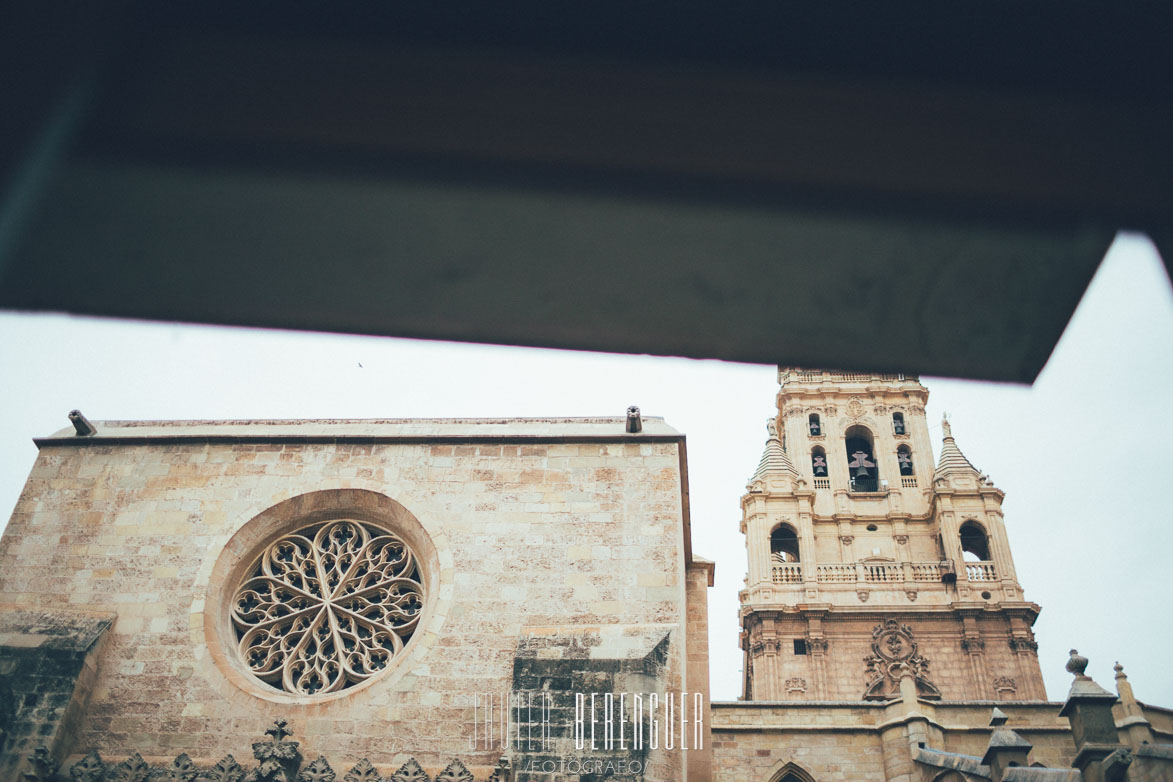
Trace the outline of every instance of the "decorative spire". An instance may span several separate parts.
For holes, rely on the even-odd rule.
[[[1124,672],[1123,666],[1117,661],[1114,666],[1117,692],[1120,699],[1125,716],[1129,718],[1128,722],[1133,723],[1148,722],[1144,717],[1143,712],[1137,701],[1127,676]]]
[[[767,474],[783,474],[797,481],[799,474],[787,455],[779,435],[776,420],[770,417],[766,423],[768,436],[760,463],[750,480],[750,484],[758,480],[763,480]]]
[[[951,426],[946,415],[942,418],[943,440],[939,461],[934,476],[934,480],[955,475],[968,475],[978,479],[981,483],[985,483],[989,480],[979,472],[969,461],[957,446],[951,431]]]

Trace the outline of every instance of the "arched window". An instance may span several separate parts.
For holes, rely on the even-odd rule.
[[[815,446],[811,452],[812,471],[815,477],[828,477],[828,465],[825,450],[820,446]]]
[[[798,538],[795,530],[788,525],[782,524],[771,533],[771,559],[777,563],[788,563],[800,561]]]
[[[991,560],[988,539],[985,531],[976,521],[968,520],[960,527],[960,539],[965,561],[974,561],[987,562]]]
[[[872,433],[864,426],[857,425],[849,428],[846,433],[845,445],[852,491],[874,492],[879,490],[879,478],[877,465],[874,456]]]
[[[816,413],[810,414],[808,419],[809,433],[812,436],[819,436],[823,434],[821,426],[820,416]]]
[[[895,412],[892,416],[893,429],[894,434],[901,435],[906,434],[906,428],[903,414],[899,412]]]
[[[915,473],[911,450],[910,446],[904,445],[900,445],[897,449],[897,458],[900,474],[903,476],[913,476]]]
[[[803,769],[794,763],[787,763],[770,778],[770,782],[813,782],[813,777]]]

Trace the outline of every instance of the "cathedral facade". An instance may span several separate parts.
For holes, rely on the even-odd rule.
[[[1169,780],[1173,711],[1139,704],[1120,669],[1114,695],[1082,675],[1087,662],[1072,652],[1073,689],[1065,704],[1046,702],[1032,626],[1040,608],[1026,599],[1007,542],[1000,490],[967,460],[948,428],[935,460],[924,411],[928,392],[915,377],[784,368],[764,450],[741,503],[749,566],[740,603],[745,692],[739,701],[709,703],[707,594],[715,567],[692,551],[684,437],[659,419],[646,417],[472,420],[91,422],[75,410],[69,428],[37,441],[40,452],[0,547],[0,780],[102,782],[507,782],[606,779],[657,782],[955,782],[959,780]]]

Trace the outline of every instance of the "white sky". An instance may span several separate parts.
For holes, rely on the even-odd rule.
[[[6,521],[37,453],[30,440],[67,425],[66,413],[76,406],[92,419],[291,418],[620,415],[633,403],[688,435],[694,550],[717,562],[717,586],[710,593],[713,699],[735,699],[741,690],[736,595],[745,571],[744,541],[739,532],[739,497],[760,456],[776,390],[774,367],[700,361],[361,337],[0,313],[0,517]],[[1145,238],[1122,235],[1113,246],[1039,381],[1031,388],[927,378],[931,430],[937,440],[942,409],[949,411],[958,444],[974,464],[1006,491],[1006,522],[1025,596],[1044,607],[1035,629],[1049,698],[1063,700],[1071,679],[1063,668],[1071,646],[1092,659],[1089,672],[1102,686],[1113,688],[1112,663],[1121,660],[1140,700],[1173,708],[1173,679],[1166,670],[1173,629],[1168,600],[1173,521],[1169,492],[1173,485],[1173,421],[1168,410],[1173,376],[1173,293],[1155,251]]]

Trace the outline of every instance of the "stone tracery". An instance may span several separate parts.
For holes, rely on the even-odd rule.
[[[399,536],[370,524],[349,520],[336,520],[306,527],[268,544],[237,590],[230,611],[240,657],[253,674],[270,685],[301,696],[330,693],[361,683],[385,669],[395,655],[401,652],[417,627],[426,596],[416,555]]]

